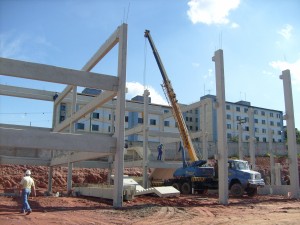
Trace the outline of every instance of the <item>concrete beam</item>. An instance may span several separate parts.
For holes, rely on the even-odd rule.
[[[3,75],[16,77],[37,80],[56,83],[67,84],[84,87],[102,89],[110,91],[114,91],[118,85],[118,78],[113,76],[89,72],[58,67],[42,64],[28,62],[17,60],[2,58],[0,58],[0,74]]]
[[[108,162],[96,161],[83,161],[79,162],[76,162],[73,164],[74,168],[100,168],[102,169],[109,168],[109,164]]]
[[[65,120],[61,123],[57,125],[54,129],[55,132],[58,132],[63,130],[66,128],[72,123],[79,120],[80,119],[86,115],[102,105],[106,102],[110,100],[115,96],[116,96],[116,92],[105,91],[98,96],[96,97],[89,103],[83,107],[78,111],[70,117]]]
[[[37,129],[11,128],[5,127],[0,124],[0,147],[12,147],[41,149],[50,150],[71,151],[78,152],[76,151],[89,152],[99,152],[103,153],[110,154],[114,153],[116,145],[116,138],[104,135],[90,134],[77,134],[61,133],[49,132],[49,129]]]
[[[202,103],[201,102],[197,102],[189,105],[183,106],[180,107],[180,108],[183,113],[189,111],[193,109],[198,108],[200,107]],[[170,118],[168,117],[173,117],[173,116],[172,112],[168,112],[170,113],[163,114],[163,119]]]
[[[56,92],[41,90],[27,88],[17,87],[13,86],[5,85],[0,84],[0,95],[16,97],[19,97],[31,99],[49,101],[53,101],[53,97],[55,93]]]
[[[143,132],[143,126],[145,125],[137,125],[139,126],[135,126],[134,128],[129,129],[125,131],[125,136],[128,136],[133,134],[137,134]]]
[[[50,161],[51,160],[38,158],[24,157],[6,156],[0,155],[0,165],[6,164],[19,165],[24,165],[41,166],[48,166],[50,165]]]
[[[56,157],[51,160],[50,166],[55,166],[70,163],[81,161],[82,161],[99,158],[102,157],[110,155],[108,153],[104,153],[86,152],[72,152],[72,153]]]

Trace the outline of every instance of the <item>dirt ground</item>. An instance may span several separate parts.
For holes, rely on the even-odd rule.
[[[79,197],[47,197],[43,195],[47,189],[48,175],[48,167],[38,166],[0,165],[0,225],[28,224],[32,225],[55,224],[126,224],[173,224],[232,224],[300,224],[300,200],[290,199],[285,196],[256,196],[252,198],[245,196],[241,198],[237,198],[229,197],[229,204],[225,206],[220,204],[217,194],[197,195],[181,195],[180,197],[162,198],[153,195],[136,197],[131,201],[124,202],[122,209],[113,208],[111,200],[97,198]],[[10,193],[13,193],[23,176],[26,169],[30,169],[33,177],[36,183],[38,197],[30,197],[29,201],[34,213],[28,215],[24,215],[20,213],[21,205],[21,201],[20,197],[10,197],[4,196]],[[93,169],[74,169],[72,173],[72,178],[73,184],[94,183],[92,184],[105,183],[107,179],[107,170]],[[67,168],[61,167],[55,167],[53,173],[53,193],[59,192],[61,196],[66,196],[67,176]],[[258,169],[265,179],[269,174],[269,157],[262,157],[256,159]],[[139,177],[143,174],[140,168],[132,168],[130,169],[125,169],[124,174],[131,176]],[[282,167],[282,177],[288,173],[288,167],[285,158],[277,158],[276,162],[281,163]],[[300,172],[300,156],[298,159]]]
[[[225,206],[218,203],[218,197],[213,195],[205,196],[193,195],[179,196],[181,197],[161,198],[153,196],[145,196],[135,197],[133,201],[125,202],[122,209],[114,209],[110,200],[96,198],[54,197],[49,197],[39,196],[30,198],[30,203],[33,211],[30,215],[26,215],[19,213],[21,205],[21,198],[0,196],[0,220],[2,225],[28,224],[32,225],[53,224],[137,224],[208,224],[268,224],[299,224],[300,218],[300,200],[290,199],[283,196],[259,196],[252,198],[247,197],[239,198],[229,198],[229,204]]]

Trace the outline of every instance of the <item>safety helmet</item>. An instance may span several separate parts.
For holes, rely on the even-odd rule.
[[[25,175],[31,175],[31,171],[30,170],[26,170]]]

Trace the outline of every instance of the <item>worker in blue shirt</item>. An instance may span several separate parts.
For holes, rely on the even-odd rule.
[[[157,160],[162,160],[163,144],[161,144],[157,147],[158,153]]]

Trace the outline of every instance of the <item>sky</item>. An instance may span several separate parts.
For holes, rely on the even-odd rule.
[[[244,100],[251,102],[252,106],[276,110],[285,112],[283,89],[283,82],[279,77],[284,69],[290,69],[291,75],[296,128],[300,129],[300,1],[296,0],[184,0],[178,1],[146,0],[0,0],[0,57],[8,58],[80,70],[91,57],[116,29],[120,25],[124,22],[128,24],[127,81],[128,92],[125,96],[128,100],[137,95],[142,95],[145,88],[149,89],[152,103],[167,104],[165,96],[161,87],[162,79],[149,44],[144,37],[145,28],[149,30],[180,103],[189,104],[199,101],[204,94],[216,95],[215,74],[215,66],[212,58],[216,50],[223,49],[224,55],[225,89],[226,101],[233,102]],[[52,117],[53,103],[5,96],[0,96],[0,123],[52,127]],[[61,92],[65,85],[9,77],[0,75],[0,84]],[[91,72],[113,75],[117,75],[117,48],[115,47]]]

